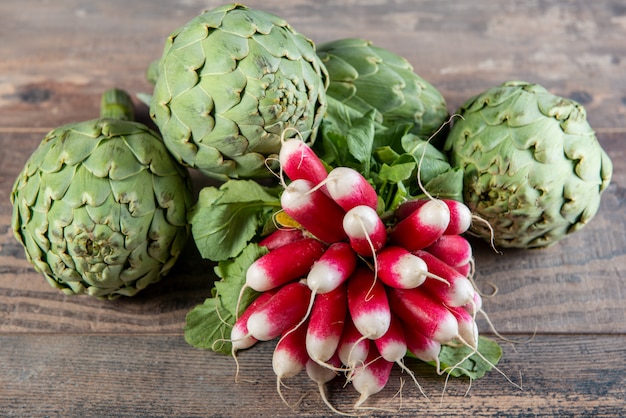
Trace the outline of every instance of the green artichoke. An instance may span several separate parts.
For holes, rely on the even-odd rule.
[[[318,46],[318,53],[328,72],[330,80],[327,92],[329,103],[329,114],[342,114],[354,119],[367,113],[373,109],[377,110],[377,122],[388,129],[401,124],[412,124],[411,133],[427,139],[443,126],[450,116],[444,98],[436,88],[414,72],[413,68],[407,60],[383,48],[375,46],[370,42],[362,39],[347,38],[334,41]],[[339,105],[341,109],[333,109]]]
[[[159,135],[142,124],[131,121],[132,102],[125,92],[113,89],[103,93],[100,119],[65,125],[51,131],[29,158],[14,184],[11,195],[13,207],[12,226],[15,236],[24,246],[27,258],[52,286],[67,294],[86,294],[101,298],[112,299],[121,295],[131,296],[168,273],[186,245],[190,229],[186,219],[186,211],[193,203],[192,185],[187,172],[168,152]]]
[[[326,108],[327,72],[316,54],[313,42],[298,33],[284,20],[274,15],[235,4],[231,4],[204,12],[173,32],[167,40],[157,71],[150,71],[149,77],[155,81],[150,109],[152,117],[162,134],[167,147],[179,161],[215,179],[267,177],[270,173],[265,159],[275,157],[280,149],[282,133],[287,138],[300,134],[304,140],[313,140]]]
[[[587,224],[598,211],[601,193],[608,187],[612,173],[612,164],[609,157],[601,147],[587,121],[585,109],[574,101],[553,95],[539,85],[518,81],[512,81],[490,89],[468,100],[458,111],[462,118],[455,121],[444,146],[452,164],[464,170],[464,200],[474,213],[488,221],[493,229],[495,244],[500,247],[537,248],[549,246]],[[473,227],[477,233],[486,239],[490,238],[491,230],[479,223]]]

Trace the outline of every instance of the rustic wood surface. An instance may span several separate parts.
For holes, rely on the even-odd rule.
[[[363,37],[406,57],[420,74],[441,90],[452,112],[466,99],[501,82],[515,79],[537,82],[556,94],[578,100],[586,107],[590,123],[615,164],[612,184],[603,196],[600,212],[588,227],[548,249],[533,251],[509,250],[497,255],[484,244],[476,243],[477,284],[487,291],[494,285],[499,293],[485,300],[485,308],[498,332],[519,343],[500,342],[505,352],[499,368],[513,383],[494,370],[468,387],[467,380],[451,380],[447,384],[428,367],[412,362],[431,401],[427,402],[408,381],[399,395],[401,372],[395,370],[387,389],[368,404],[385,410],[370,412],[378,416],[622,416],[626,407],[626,230],[625,201],[626,179],[626,7],[622,1],[527,1],[523,2],[374,0],[365,1],[251,0],[246,4],[279,14],[317,43],[344,37]],[[114,85],[135,93],[150,91],[144,70],[160,53],[167,34],[202,10],[222,4],[211,0],[164,1],[8,0],[0,3],[0,298],[0,415],[45,417],[146,416],[158,417],[331,416],[305,374],[288,380],[287,400],[300,403],[290,409],[277,396],[271,364],[272,343],[264,343],[240,355],[243,380],[235,384],[233,359],[187,346],[182,335],[185,314],[208,296],[212,285],[211,264],[200,259],[192,244],[171,275],[135,297],[107,302],[85,297],[67,297],[51,287],[29,265],[10,228],[11,210],[8,193],[21,167],[47,131],[62,124],[96,117],[101,91]],[[356,398],[354,391],[335,382],[327,390],[332,404],[346,410]],[[140,119],[148,123],[147,110],[136,102]],[[481,332],[492,334],[486,322],[480,319]],[[196,185],[202,187],[204,180],[196,175]]]

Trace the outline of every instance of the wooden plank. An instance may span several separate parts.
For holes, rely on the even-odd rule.
[[[272,343],[262,343],[240,354],[240,383],[234,383],[235,363],[227,357],[190,348],[179,336],[128,336],[4,335],[0,340],[0,364],[4,365],[0,378],[0,402],[5,416],[93,417],[98,416],[204,417],[301,416],[330,416],[328,409],[320,400],[315,386],[304,373],[285,381],[284,395],[291,404],[303,398],[292,410],[282,403],[276,391],[271,363]],[[519,388],[494,371],[472,384],[467,397],[468,380],[450,379],[443,395],[444,379],[434,373],[432,367],[409,360],[432,403],[427,402],[410,380],[395,367],[387,387],[368,401],[367,406],[384,409],[375,416],[489,416],[503,414],[511,416],[619,416],[626,406],[626,377],[618,366],[626,360],[626,338],[622,336],[537,336],[529,343],[506,347],[501,369]],[[351,386],[344,387],[342,378],[337,378],[328,386],[328,397],[335,407],[348,412],[358,396]],[[400,377],[405,380],[401,399],[392,397],[400,390]]]

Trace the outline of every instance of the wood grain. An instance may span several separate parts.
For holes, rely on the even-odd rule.
[[[114,416],[189,417],[259,417],[332,416],[320,399],[315,385],[305,375],[285,380],[284,396],[291,403],[301,402],[291,408],[284,404],[276,392],[271,360],[272,343],[262,343],[252,351],[239,353],[240,369],[239,383],[235,383],[235,364],[230,357],[188,348],[179,337],[166,335],[120,336],[57,335],[43,336],[11,335],[0,338],[0,361],[4,366],[0,379],[0,404],[8,408],[15,416],[84,417]],[[505,414],[509,416],[612,416],[624,408],[626,377],[615,363],[626,360],[626,339],[603,336],[535,336],[531,343],[517,345],[500,365],[502,371],[510,380],[493,371],[481,380],[473,382],[467,396],[468,380],[450,380],[445,388],[443,379],[430,368],[408,360],[430,401],[423,397],[408,377],[395,367],[387,387],[368,401],[367,406],[382,409],[374,416],[492,416]],[[338,409],[348,411],[358,396],[351,386],[344,387],[339,376],[327,386],[329,401]],[[406,380],[401,388],[400,379]],[[400,391],[402,396],[393,398]]]
[[[585,229],[547,249],[533,251],[507,250],[498,255],[483,242],[473,241],[477,267],[476,284],[487,294],[497,287],[497,294],[485,297],[484,308],[497,331],[518,341],[534,336],[527,344],[502,343],[504,354],[500,369],[524,388],[520,390],[495,371],[473,384],[466,397],[467,381],[453,379],[441,399],[444,381],[427,366],[412,362],[433,403],[426,403],[407,379],[402,391],[402,409],[397,394],[401,373],[397,367],[387,389],[371,400],[370,405],[392,409],[373,414],[377,416],[621,416],[626,407],[626,233],[626,137],[626,8],[620,0],[597,1],[571,0],[513,2],[426,0],[311,1],[249,0],[248,5],[282,15],[296,29],[318,43],[344,37],[363,37],[406,57],[418,73],[442,91],[451,112],[476,93],[510,79],[542,83],[550,92],[577,100],[585,106],[591,124],[614,163],[613,181],[603,196],[599,213]],[[134,297],[107,302],[85,297],[68,297],[51,288],[29,264],[11,229],[10,189],[24,163],[48,130],[63,124],[97,117],[100,92],[115,85],[135,94],[150,91],[144,71],[161,53],[166,35],[202,10],[223,4],[215,0],[188,0],[180,2],[63,0],[52,2],[7,0],[0,5],[0,171],[0,416],[86,416],[155,417],[330,416],[305,374],[289,380],[285,393],[291,402],[305,395],[294,410],[285,406],[276,393],[271,363],[272,343],[264,343],[239,355],[245,381],[235,384],[233,359],[192,348],[183,341],[184,315],[209,295],[214,278],[212,264],[200,258],[192,242],[171,275]],[[330,385],[329,397],[336,407],[347,409],[356,398],[354,391],[337,381]],[[150,124],[146,107],[135,98],[138,120]],[[196,190],[210,182],[194,172]],[[478,319],[481,333],[493,332],[483,317]]]

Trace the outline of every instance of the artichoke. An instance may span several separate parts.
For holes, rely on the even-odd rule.
[[[541,86],[521,81],[512,81],[490,89],[468,100],[458,111],[462,118],[454,122],[443,149],[449,153],[451,164],[464,169],[464,200],[473,212],[487,221],[493,229],[495,244],[500,247],[537,248],[548,246],[585,226],[598,211],[601,193],[608,187],[612,174],[612,164],[609,157],[601,147],[587,120],[584,108],[574,101],[553,95]],[[486,239],[491,237],[490,228],[477,224],[474,228],[479,235]]]
[[[168,152],[159,135],[142,124],[132,121],[132,102],[125,92],[113,88],[102,95],[101,118],[62,126],[49,132],[28,160],[14,183],[11,196],[13,206],[12,225],[15,236],[24,246],[27,258],[52,286],[67,294],[85,294],[104,299],[112,299],[122,295],[131,296],[168,273],[186,245],[190,229],[186,219],[186,211],[193,203],[191,180],[187,172]]]
[[[436,88],[414,72],[413,67],[406,59],[363,39],[348,38],[337,40],[318,46],[318,53],[328,72],[330,80],[327,91],[329,114],[339,114],[348,115],[352,120],[373,110],[377,111],[377,122],[388,129],[400,124],[412,124],[411,132],[425,139],[429,138],[445,124],[450,116],[444,98]]]
[[[284,20],[274,15],[237,4],[231,4],[204,12],[173,32],[167,40],[156,72],[151,70],[149,77],[155,81],[150,110],[151,116],[158,127],[169,150],[181,162],[215,179],[266,177],[271,174],[266,165],[266,159],[275,157],[280,149],[282,132],[287,138],[299,134],[305,140],[313,141],[326,107],[327,72],[316,54],[313,42],[298,33]]]

